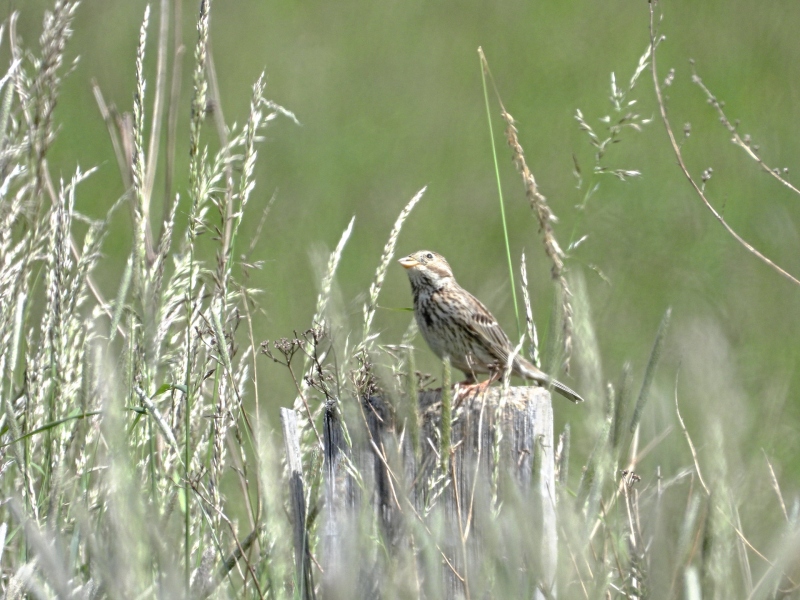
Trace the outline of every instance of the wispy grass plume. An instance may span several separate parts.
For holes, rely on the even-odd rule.
[[[523,298],[526,316],[526,325],[529,341],[529,357],[535,366],[540,366],[539,345],[538,332],[533,318],[533,314],[528,287],[527,269],[525,253],[523,252],[521,256],[520,269]]]
[[[363,343],[367,343],[372,323],[377,307],[377,302],[387,270],[391,262],[399,235],[403,225],[413,209],[425,192],[428,186],[425,186],[411,199],[401,212],[395,222],[381,256],[380,262],[373,281],[370,287],[368,300],[364,307],[364,326]]]

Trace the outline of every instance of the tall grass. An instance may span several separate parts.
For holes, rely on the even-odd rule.
[[[46,156],[58,129],[53,117],[64,69],[63,58],[78,4],[58,1],[45,17],[39,50],[31,53],[10,40],[14,61],[3,82],[2,285],[0,292],[4,453],[3,497],[8,536],[3,547],[7,598],[23,595],[70,597],[206,597],[220,586],[259,598],[274,585],[268,573],[254,568],[275,544],[263,524],[265,504],[259,478],[270,469],[269,460],[249,462],[260,455],[258,435],[244,409],[256,368],[254,341],[239,347],[238,327],[251,313],[246,303],[255,294],[238,281],[242,258],[236,245],[242,218],[254,186],[253,173],[263,129],[278,115],[293,115],[265,98],[264,76],[255,83],[245,126],[232,129],[213,155],[204,137],[209,73],[208,50],[210,2],[201,2],[198,20],[189,143],[168,147],[167,152],[189,151],[188,221],[178,222],[179,195],[167,200],[160,225],[152,206],[167,76],[167,60],[158,61],[152,105],[145,66],[151,11],[145,10],[135,57],[136,84],[131,117],[119,119],[113,133],[123,180],[131,185],[122,201],[132,206],[134,234],[128,267],[123,270],[114,302],[104,300],[90,278],[100,260],[105,231],[118,203],[112,197],[107,219],[90,223],[82,241],[75,238],[76,204],[82,183],[93,171],[78,169],[70,181],[55,183],[51,179]],[[238,489],[237,501],[230,505],[222,489],[229,484]],[[170,31],[169,11],[161,11],[161,30]],[[168,36],[160,35],[158,56],[166,56]],[[217,254],[211,263],[200,257]]]
[[[114,119],[97,86],[98,114],[106,119],[127,194],[107,200],[108,214],[95,222],[80,214],[82,184],[95,171],[83,166],[65,181],[54,181],[47,158],[58,131],[56,104],[68,66],[63,63],[78,3],[57,1],[45,16],[38,48],[21,48],[15,35],[3,36],[13,60],[0,81],[0,466],[0,580],[5,598],[288,598],[322,596],[329,598],[440,598],[451,587],[464,597],[663,598],[798,598],[799,501],[785,497],[769,456],[746,462],[725,449],[736,443],[721,417],[694,431],[684,422],[678,383],[664,387],[662,357],[678,335],[666,307],[661,325],[641,334],[654,340],[650,356],[632,357],[619,376],[602,361],[586,285],[577,267],[569,273],[563,264],[584,238],[572,240],[565,253],[555,238],[553,219],[527,164],[513,119],[503,110],[513,160],[524,182],[561,295],[564,352],[573,359],[590,402],[582,410],[591,439],[577,441],[568,425],[555,446],[556,487],[549,494],[557,515],[558,565],[554,582],[542,581],[543,530],[523,496],[508,492],[507,474],[496,468],[488,490],[474,491],[469,503],[493,524],[478,532],[470,520],[453,539],[441,504],[455,484],[449,456],[460,443],[450,425],[465,413],[448,402],[418,411],[417,392],[432,385],[430,377],[415,371],[413,319],[398,345],[376,326],[380,295],[404,226],[425,190],[408,200],[390,231],[356,323],[330,300],[355,222],[351,221],[329,257],[313,319],[290,337],[259,345],[252,334],[257,294],[243,275],[253,240],[242,239],[242,221],[252,209],[259,142],[273,119],[295,115],[267,99],[263,74],[252,87],[249,109],[241,127],[209,127],[209,98],[218,103],[209,42],[211,1],[199,2],[188,139],[161,145],[161,130],[174,131],[180,59],[177,26],[161,4],[155,73],[146,72],[153,15],[145,10],[134,57],[136,80],[130,115]],[[295,386],[306,522],[301,524],[311,559],[311,587],[296,567],[282,439],[262,424],[254,381],[264,355],[284,365]],[[621,93],[612,77],[612,109],[604,138],[579,111],[578,123],[597,153],[589,183],[581,183],[584,207],[604,173],[629,178],[635,170],[605,167],[605,153],[627,127],[646,125],[627,97],[655,54],[655,41],[637,64],[628,89]],[[93,280],[109,227],[123,203],[131,206],[133,239],[112,300],[104,298]],[[332,517],[345,501],[356,507],[337,550],[344,577],[331,584],[320,566],[331,562]],[[407,446],[417,458],[429,450],[438,459],[419,481],[406,481]],[[181,151],[190,157],[184,178],[167,173],[164,195],[154,187],[161,152],[168,171]],[[471,536],[481,536],[477,569],[459,571]],[[375,452],[382,464],[373,473],[360,468],[358,452]],[[386,439],[370,437],[376,419],[397,424]],[[333,430],[341,449],[335,469],[325,462]],[[374,505],[378,485],[389,486],[393,507]],[[530,300],[524,295],[530,341],[537,337]],[[533,477],[540,477],[546,449],[531,458]],[[427,429],[432,411],[446,416],[440,428]],[[484,453],[499,457],[500,435]],[[185,178],[185,202],[172,189]]]

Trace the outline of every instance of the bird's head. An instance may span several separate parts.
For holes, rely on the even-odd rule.
[[[413,253],[399,260],[399,262],[407,271],[411,283],[414,287],[427,285],[439,289],[454,279],[452,270],[445,258],[438,253],[426,250],[422,250]]]

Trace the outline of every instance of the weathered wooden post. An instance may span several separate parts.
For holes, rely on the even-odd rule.
[[[445,491],[443,499],[450,532],[459,543],[469,527],[469,537],[460,557],[457,547],[452,560],[457,572],[460,565],[468,573],[476,573],[482,561],[481,550],[488,528],[492,527],[492,508],[498,501],[508,501],[515,495],[540,538],[538,552],[528,558],[528,568],[538,572],[537,578],[550,597],[554,594],[557,542],[555,511],[553,417],[550,392],[538,387],[495,387],[482,394],[470,395],[454,412],[450,466],[451,483]],[[423,409],[422,438],[431,440],[440,424],[440,391],[423,393],[419,401]],[[465,597],[464,584],[449,569],[446,588],[447,598]],[[422,468],[433,463],[424,456],[433,452],[433,446],[423,445]],[[538,589],[535,598],[546,598]]]
[[[435,537],[437,569],[417,556],[416,578],[430,587],[422,596],[450,599],[477,597],[484,586],[488,559],[509,562],[509,577],[524,577],[536,600],[554,597],[557,547],[554,464],[553,415],[549,391],[535,387],[494,387],[481,394],[469,395],[453,412],[450,449],[441,449],[441,391],[427,391],[419,394],[418,445],[415,449],[406,423],[396,415],[404,413],[379,397],[366,398],[359,409],[361,419],[347,419],[352,447],[345,442],[342,417],[336,405],[326,407],[323,424],[325,496],[324,521],[319,528],[321,536],[322,598],[369,598],[381,596],[382,557],[374,558],[357,545],[364,540],[364,521],[378,522],[384,555],[419,552],[419,543],[411,538],[422,529]],[[518,536],[527,536],[523,542],[506,540],[496,526],[498,515],[512,505],[519,522]],[[487,547],[502,556],[484,556]]]
[[[291,409],[281,408],[281,417],[289,475],[290,501],[293,521],[296,581],[298,593],[297,597],[303,600],[314,600],[315,594],[311,566],[311,560],[306,522],[306,507],[302,465],[297,426],[297,414]]]

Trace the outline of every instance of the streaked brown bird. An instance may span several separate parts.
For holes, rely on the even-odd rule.
[[[503,375],[514,349],[508,337],[488,309],[476,298],[457,283],[450,266],[443,256],[429,250],[421,250],[399,260],[400,264],[406,269],[410,280],[413,296],[415,318],[423,337],[436,355],[443,359],[448,356],[452,365],[465,373],[467,385],[475,385],[477,374],[490,374],[489,380],[480,385],[487,386]],[[517,353],[511,366],[513,373],[544,387],[552,388],[573,402],[582,402],[583,398],[573,390],[546,374]]]

